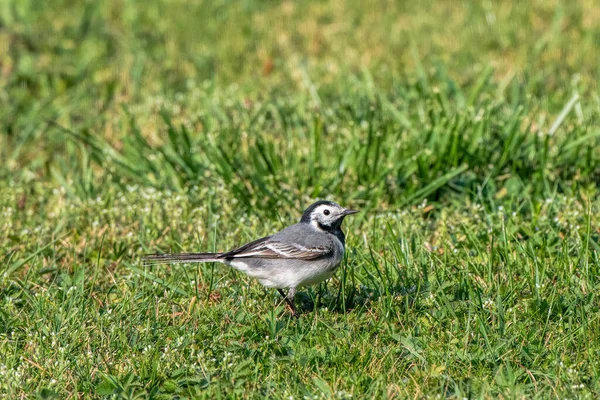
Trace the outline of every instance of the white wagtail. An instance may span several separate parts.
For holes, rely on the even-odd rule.
[[[253,241],[226,253],[201,253],[157,254],[145,256],[144,260],[151,263],[217,262],[228,265],[258,280],[266,287],[276,288],[288,304],[294,316],[298,315],[293,299],[297,288],[317,284],[331,277],[343,259],[345,248],[345,236],[341,228],[344,217],[359,211],[346,209],[332,201],[317,201],[305,210],[299,223],[286,228],[272,235]],[[283,292],[283,288],[289,289],[287,295]]]

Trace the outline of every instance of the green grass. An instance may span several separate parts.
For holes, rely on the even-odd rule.
[[[600,396],[600,201],[597,184],[600,178],[599,6],[592,2],[413,2],[394,6],[388,2],[221,2],[111,1],[91,2],[55,1],[6,1],[0,7],[0,397],[13,398],[183,398],[586,398]],[[302,318],[292,319],[276,293],[237,272],[218,265],[143,266],[139,256],[153,251],[223,251],[296,222],[305,206],[322,197],[362,211],[345,222],[348,249],[346,261],[332,280],[298,293]]]

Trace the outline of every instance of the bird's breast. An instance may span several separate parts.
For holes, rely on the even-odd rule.
[[[337,236],[334,236],[333,241],[333,255],[331,258],[330,269],[332,270],[336,270],[339,266],[344,257],[345,247],[343,243],[341,242]]]

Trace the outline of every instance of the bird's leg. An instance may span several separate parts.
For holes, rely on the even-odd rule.
[[[284,299],[291,310],[294,317],[298,317],[299,315],[297,310],[294,304],[293,300],[295,293],[295,288],[290,288],[287,295],[283,292],[283,290],[278,288],[277,290]]]

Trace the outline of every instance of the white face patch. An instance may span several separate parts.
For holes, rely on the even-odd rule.
[[[316,207],[311,214],[311,225],[318,229],[323,229],[322,226],[328,227],[332,227],[340,224],[340,219],[343,218],[343,213],[344,209],[338,206],[328,205],[321,205]]]

